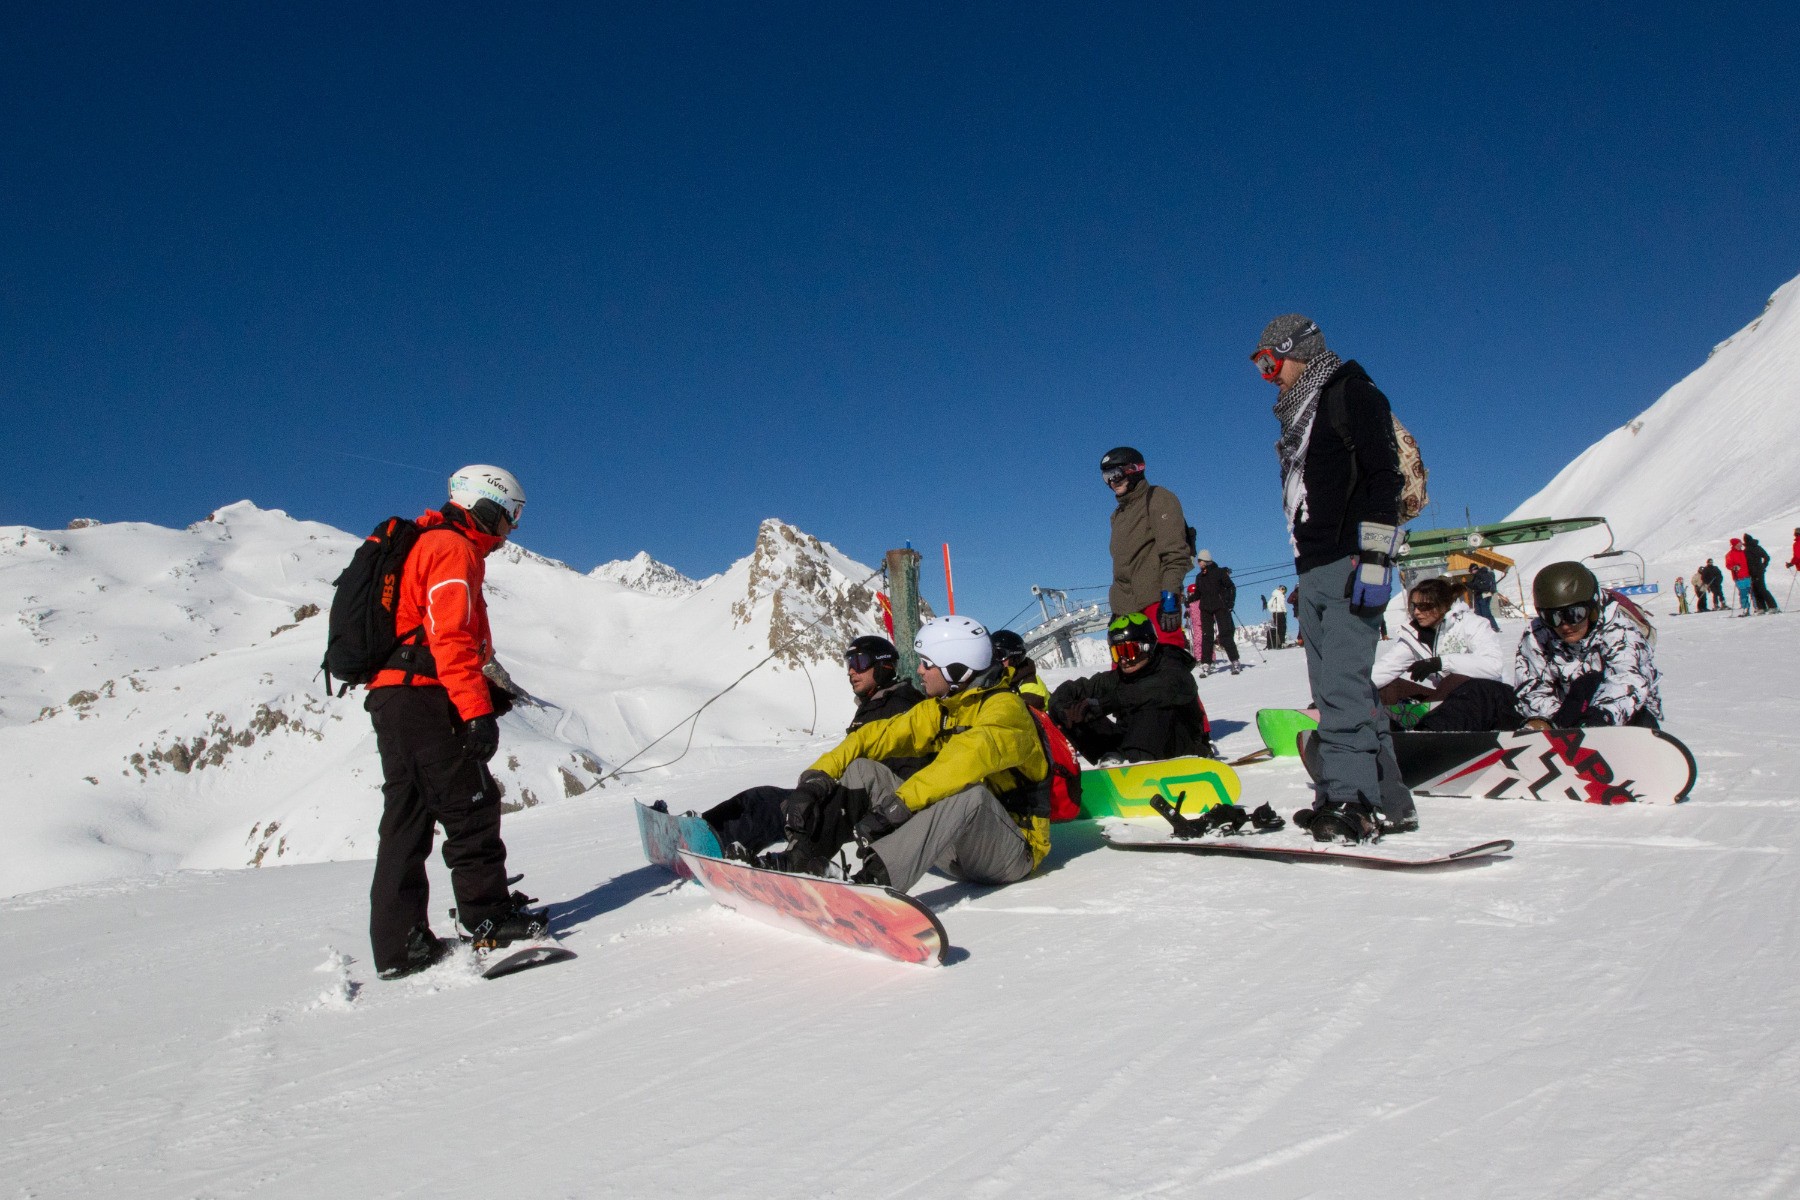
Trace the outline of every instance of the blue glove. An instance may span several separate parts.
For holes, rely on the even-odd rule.
[[[1161,593],[1161,601],[1157,619],[1159,627],[1164,632],[1176,632],[1180,630],[1182,621],[1175,593],[1166,590]]]
[[[1358,528],[1360,554],[1352,559],[1353,569],[1344,594],[1350,599],[1352,613],[1361,616],[1378,615],[1385,610],[1393,591],[1393,558],[1399,535],[1395,526],[1371,522],[1360,522]]]

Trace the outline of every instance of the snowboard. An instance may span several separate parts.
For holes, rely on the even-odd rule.
[[[1301,732],[1316,729],[1318,725],[1317,710],[1267,708],[1258,710],[1255,717],[1257,728],[1266,749],[1275,757],[1291,757],[1298,754],[1297,737]]]
[[[538,938],[510,943],[506,946],[487,949],[475,947],[470,936],[456,926],[452,935],[444,940],[468,948],[484,979],[497,979],[526,970],[579,957],[548,932]]]
[[[710,857],[720,857],[722,850],[716,834],[703,818],[694,813],[670,814],[661,800],[654,806],[637,802],[637,816],[640,835],[645,856],[651,864],[665,867],[684,879],[692,874],[678,856],[678,850],[689,849]]]
[[[1260,835],[1246,838],[1230,837],[1182,840],[1133,841],[1108,839],[1108,846],[1122,850],[1260,858],[1299,862],[1314,861],[1345,864],[1380,870],[1429,870],[1480,863],[1511,850],[1514,844],[1511,840],[1498,840],[1439,854],[1417,857],[1389,852],[1389,842],[1356,846],[1337,846],[1327,843],[1300,845],[1285,842],[1265,843]]]
[[[1187,812],[1196,813],[1220,803],[1235,803],[1241,794],[1241,783],[1234,769],[1220,761],[1197,757],[1184,757],[1085,770],[1081,774],[1081,816],[1086,818],[1155,816],[1152,799],[1175,804],[1185,795]]]
[[[1688,747],[1667,733],[1628,726],[1539,731],[1458,733],[1396,732],[1393,737],[1396,758],[1406,785],[1422,794],[1497,799],[1571,800],[1602,805],[1636,802],[1674,804],[1686,800],[1697,778],[1697,765]],[[1302,759],[1316,779],[1316,752],[1309,747]]]
[[[722,906],[768,925],[822,939],[905,963],[941,965],[947,949],[947,936],[935,913],[914,898],[890,888],[774,871],[681,849],[677,854],[693,877]]]

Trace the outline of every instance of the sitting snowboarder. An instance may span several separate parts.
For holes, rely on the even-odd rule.
[[[897,679],[899,655],[894,643],[880,636],[868,635],[852,639],[844,653],[848,678],[858,705],[845,732],[849,734],[868,724],[905,713],[926,698],[910,681]],[[743,852],[755,854],[784,839],[782,808],[792,797],[794,789],[775,786],[760,786],[744,790],[702,814],[726,848],[736,843]],[[902,780],[908,777],[929,761],[929,756],[912,755],[889,758],[884,764]]]
[[[1006,685],[1021,695],[1027,704],[1040,711],[1047,711],[1049,691],[1038,675],[1035,661],[1029,657],[1022,637],[1012,630],[997,630],[990,634],[996,661],[1007,669]]]
[[[1380,646],[1372,675],[1383,704],[1389,706],[1397,725],[1422,731],[1443,732],[1516,729],[1519,723],[1513,690],[1504,680],[1505,650],[1497,631],[1462,599],[1448,579],[1432,578],[1417,583],[1408,595],[1411,618],[1392,639]]]
[[[1193,660],[1184,650],[1160,642],[1143,613],[1132,612],[1114,618],[1107,631],[1114,669],[1061,684],[1051,696],[1050,716],[1087,761],[1101,766],[1188,756],[1213,756],[1209,727],[1192,672]]]
[[[1618,598],[1603,596],[1597,578],[1579,562],[1558,562],[1544,568],[1534,579],[1533,594],[1537,615],[1517,648],[1515,662],[1517,706],[1529,729],[1630,725],[1659,729],[1662,712],[1659,675],[1652,657],[1647,627]]]
[[[925,622],[914,642],[926,699],[904,714],[860,727],[806,770],[782,810],[787,849],[752,859],[761,866],[824,875],[836,854],[853,838],[862,853],[852,880],[907,890],[933,866],[958,880],[984,884],[1008,884],[1027,877],[1049,851],[1049,767],[1037,725],[1022,699],[1004,685],[1005,665],[995,663],[988,630],[966,616],[946,616]],[[904,781],[885,764],[894,756],[927,756],[930,762]]]

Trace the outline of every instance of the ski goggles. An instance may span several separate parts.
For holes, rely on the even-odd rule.
[[[1594,606],[1590,603],[1582,603],[1547,610],[1542,616],[1551,627],[1573,627],[1593,619]]]
[[[1125,481],[1135,474],[1141,474],[1144,469],[1143,464],[1133,464],[1128,466],[1110,468],[1103,471],[1103,479],[1108,486],[1114,486]]]
[[[1154,647],[1154,643],[1148,644],[1136,641],[1126,641],[1111,644],[1109,648],[1113,664],[1121,666],[1132,664],[1148,658]]]
[[[1279,376],[1284,360],[1274,354],[1271,350],[1265,348],[1258,350],[1251,356],[1251,360],[1256,366],[1265,381],[1275,381]]]
[[[846,664],[851,671],[864,672],[873,669],[879,662],[892,660],[885,660],[867,651],[858,651],[846,652],[845,659]]]

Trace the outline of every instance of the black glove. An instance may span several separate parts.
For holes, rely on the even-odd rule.
[[[1157,616],[1158,627],[1165,632],[1178,632],[1182,627],[1182,616],[1177,604],[1175,593],[1165,590],[1161,595],[1160,607]]]
[[[801,773],[795,790],[805,794],[810,801],[815,803],[828,797],[838,782],[823,770],[809,769]]]
[[[885,836],[907,820],[912,814],[903,801],[891,794],[883,802],[871,806],[856,822],[853,833],[857,841],[865,845]]]
[[[1413,681],[1418,682],[1442,670],[1441,657],[1434,656],[1414,662],[1408,669],[1408,674]]]
[[[1095,703],[1092,699],[1083,697],[1067,702],[1053,715],[1053,719],[1058,726],[1066,729],[1081,725],[1094,715]]]
[[[1581,715],[1580,725],[1584,727],[1605,727],[1613,724],[1610,714],[1606,710],[1596,707],[1590,707]]]
[[[497,718],[490,713],[465,721],[462,726],[466,754],[485,764],[497,753],[499,742]]]

